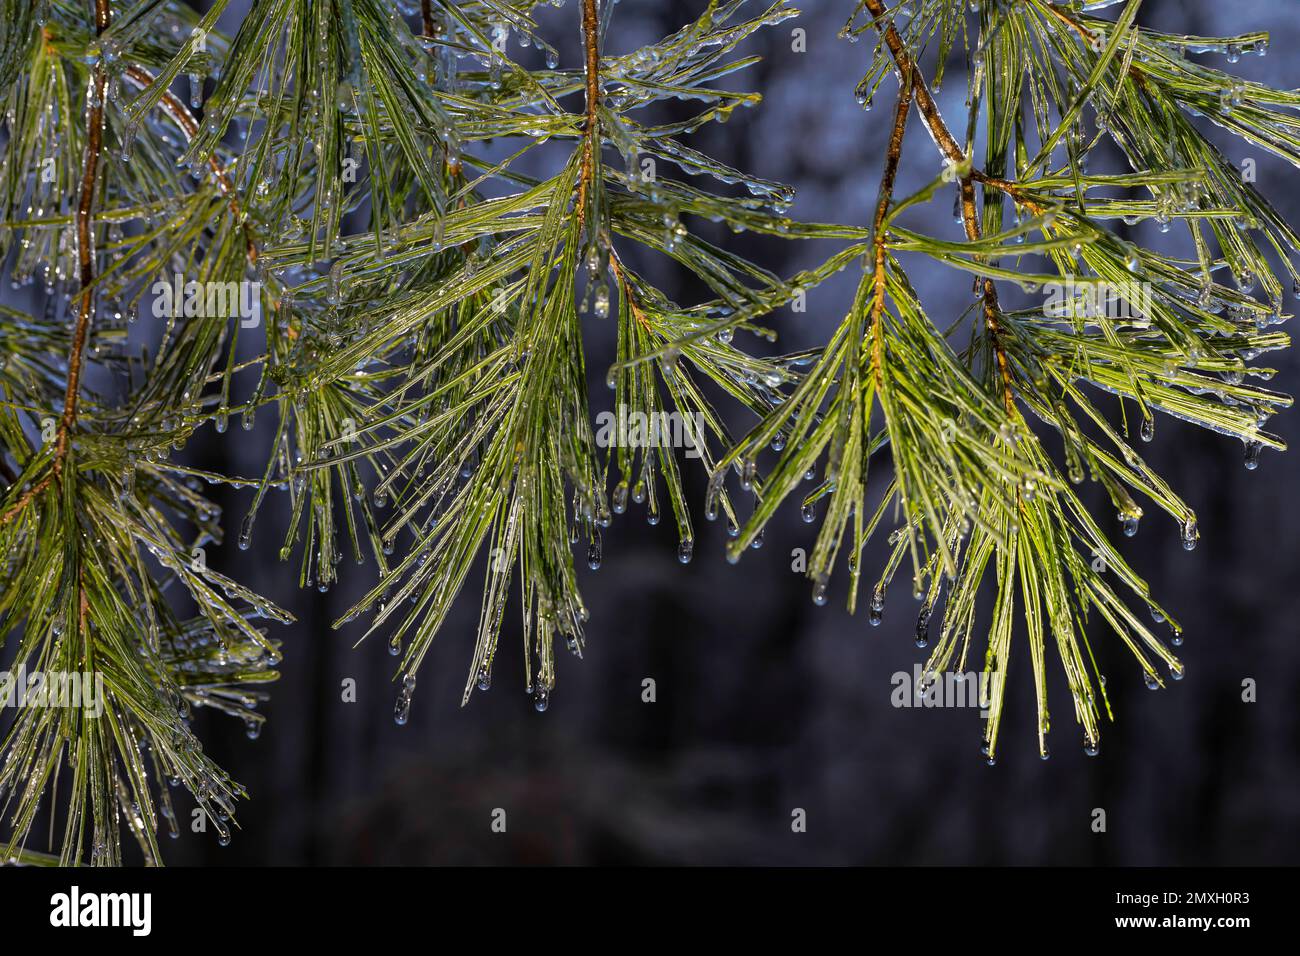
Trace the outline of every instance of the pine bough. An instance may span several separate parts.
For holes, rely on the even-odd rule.
[[[1130,442],[1163,413],[1242,440],[1252,467],[1261,449],[1284,447],[1265,425],[1291,399],[1261,386],[1273,372],[1246,363],[1289,342],[1279,331],[1297,234],[1213,144],[1213,127],[1300,166],[1300,95],[1246,82],[1207,63],[1265,50],[1265,34],[1218,38],[1158,34],[1136,23],[1142,4],[845,0],[844,37],[875,43],[857,99],[894,101],[875,217],[870,223],[822,226],[789,219],[790,188],[733,169],[687,145],[693,132],[761,99],[722,82],[756,60],[741,44],[798,14],[786,1],[709,0],[699,18],[657,43],[617,55],[616,3],[575,0],[564,14],[580,32],[582,63],[562,70],[528,0],[256,0],[232,38],[214,29],[229,0],[200,16],[169,0],[0,0],[0,254],[17,287],[34,284],[43,312],[0,308],[0,623],[15,669],[103,674],[105,710],[18,708],[0,756],[0,803],[9,832],[5,859],[118,864],[123,826],[154,863],[160,819],[178,829],[165,780],[185,788],[225,842],[241,788],[207,757],[188,725],[191,707],[213,707],[260,728],[257,706],[281,656],[263,621],[291,621],[275,604],[205,565],[203,545],[223,540],[222,518],[203,483],[252,489],[237,546],[248,549],[268,488],[286,490],[292,511],[279,556],[297,562],[301,585],[328,589],[349,557],[377,567],[377,582],[344,620],[364,617],[400,657],[396,720],[406,722],[419,666],[479,558],[487,565],[465,696],[492,683],[507,601],[522,607],[523,682],[543,710],[557,682],[557,643],[581,655],[588,615],[575,578],[575,552],[599,565],[602,530],[632,502],[675,522],[685,563],[696,539],[681,469],[705,469],[704,519],[727,521],[735,561],[787,502],[819,525],[807,570],[820,605],[838,571],[850,610],[857,606],[867,540],[886,535],[891,557],[866,579],[870,621],[880,622],[887,586],[906,567],[930,682],[983,650],[982,670],[998,677],[1026,653],[1038,696],[1037,748],[1047,756],[1049,644],[1065,674],[1086,750],[1095,754],[1109,705],[1088,636],[1113,631],[1154,686],[1180,675],[1178,629],[1075,490],[1097,481],[1131,534],[1146,505],[1173,516],[1189,549],[1198,541],[1195,515]],[[602,320],[617,324],[617,361],[607,374],[618,407],[695,423],[689,459],[668,448],[600,448],[593,431],[583,335]],[[737,333],[775,338],[763,322],[832,274],[860,274],[850,308],[817,351],[764,358]],[[272,453],[260,478],[205,473],[175,454],[199,427],[225,432],[230,418],[273,431]],[[835,240],[837,251],[816,268],[784,278],[699,236],[702,220],[790,241]],[[1141,286],[1142,310],[1116,318],[1086,309],[1007,308],[1007,292],[1065,283],[1095,305],[1109,288]],[[973,306],[957,319],[926,314],[899,254],[967,277]],[[262,328],[194,311],[188,289],[254,289]],[[932,181],[914,196],[893,194],[903,148],[919,122],[935,147]],[[708,297],[679,305],[637,269],[656,254],[693,276]],[[934,100],[946,63],[965,61],[967,116],[954,125]],[[1190,255],[1174,256],[1124,238],[1125,227],[1149,220],[1185,235]],[[957,225],[945,236],[916,231],[908,210],[952,197]],[[45,794],[55,858],[27,848]],[[997,754],[1004,682],[998,679],[984,735],[989,760]],[[1093,151],[1127,159],[1126,172],[1090,170]],[[883,494],[867,489],[871,466],[889,468]],[[156,280],[184,279],[158,310]],[[977,615],[976,596],[991,581],[993,606]],[[1147,611],[1173,628],[1163,637],[1144,621]]]

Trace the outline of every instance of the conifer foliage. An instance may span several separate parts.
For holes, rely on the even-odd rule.
[[[701,0],[699,17],[652,45],[624,48],[615,0],[555,0],[579,36],[580,62],[566,63],[528,0],[255,0],[232,36],[215,29],[230,0],[215,0],[204,15],[171,0],[0,0],[0,262],[36,308],[0,307],[0,627],[11,669],[102,676],[101,707],[19,707],[7,721],[0,760],[4,858],[121,863],[124,827],[149,863],[160,861],[158,834],[179,825],[168,784],[186,791],[224,843],[243,789],[209,759],[188,724],[192,707],[218,708],[258,733],[264,684],[274,680],[289,614],[205,562],[229,525],[204,488],[218,482],[249,490],[250,510],[233,520],[238,548],[275,547],[306,587],[328,590],[343,574],[370,574],[373,586],[350,612],[397,655],[395,720],[406,722],[422,660],[458,598],[482,601],[463,698],[512,668],[543,711],[556,687],[559,650],[584,653],[588,618],[574,566],[602,563],[602,530],[633,505],[676,525],[679,561],[692,561],[698,519],[726,521],[732,561],[759,542],[778,507],[799,507],[817,534],[807,567],[816,604],[839,593],[854,610],[864,583],[873,624],[899,571],[920,605],[916,644],[930,649],[925,680],[972,665],[995,677],[985,749],[995,759],[1007,670],[1022,658],[1038,692],[1037,747],[1048,755],[1048,668],[1062,668],[1086,751],[1096,753],[1109,706],[1091,642],[1119,639],[1153,687],[1181,676],[1179,630],[1079,495],[1095,481],[1131,535],[1146,509],[1169,514],[1189,550],[1199,539],[1194,512],[1137,452],[1162,413],[1243,441],[1248,468],[1283,443],[1266,425],[1291,399],[1263,386],[1273,371],[1249,362],[1287,345],[1284,289],[1299,285],[1297,235],[1215,144],[1233,136],[1300,166],[1300,95],[1246,82],[1213,63],[1266,49],[1266,35],[1208,38],[1158,33],[1140,25],[1141,0],[1084,4],[1026,0],[843,0],[846,39],[864,39],[865,76],[826,78],[863,103],[891,102],[862,121],[889,124],[873,221],[808,225],[787,216],[793,190],[732,168],[691,146],[692,133],[761,101],[730,78],[756,61],[746,45],[760,32],[784,42],[797,11],[787,0]],[[593,331],[613,323],[618,359],[605,376],[616,408],[686,423],[689,451],[606,441],[595,426],[587,365]],[[788,306],[837,272],[857,277],[852,305],[812,352],[769,355]],[[261,475],[217,474],[186,465],[185,442],[199,428],[225,434],[230,420],[273,436]],[[836,249],[819,266],[784,278],[705,237],[703,222]],[[973,290],[965,316],[928,314],[906,268],[950,270]],[[901,160],[920,124],[934,147],[932,181],[913,196],[894,195]],[[675,303],[647,277],[658,259],[694,277],[701,301]],[[935,93],[953,63],[965,63],[966,116],[942,116]],[[954,201],[952,233],[930,236],[913,225],[916,206]],[[292,502],[287,528],[254,524],[271,488]],[[883,569],[859,563],[873,534],[892,545]],[[705,501],[686,501],[685,468],[703,469]],[[31,846],[48,818],[52,857]]]

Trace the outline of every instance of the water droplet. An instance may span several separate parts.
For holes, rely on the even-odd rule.
[[[922,608],[918,616],[915,634],[915,642],[917,647],[923,649],[928,647],[929,628],[933,610],[933,603],[927,602]]]
[[[813,503],[803,504],[801,511],[802,520],[806,523],[813,523],[816,519],[816,505]]]
[[[873,594],[870,604],[869,615],[869,621],[872,626],[879,626],[882,622],[883,618],[884,600],[884,592],[881,587],[877,587]]]
[[[680,541],[677,552],[679,562],[683,564],[688,564],[692,560],[694,544],[693,539],[689,538],[685,538]]]
[[[742,489],[746,491],[752,490],[757,470],[756,463],[751,460],[746,460],[741,463],[740,476],[740,484]]]
[[[1085,737],[1084,740],[1084,753],[1090,757],[1096,757],[1099,753],[1099,742]]]
[[[818,581],[814,586],[812,594],[813,603],[817,606],[823,606],[827,603],[828,597],[828,584],[823,581]]]
[[[1258,468],[1259,462],[1259,456],[1264,444],[1260,442],[1251,440],[1246,442],[1245,449],[1244,465],[1247,470],[1254,470]]]
[[[550,695],[548,690],[542,687],[538,687],[534,693],[534,707],[539,712],[545,712],[549,706],[549,699]]]
[[[593,311],[597,318],[607,318],[610,311],[610,292],[607,284],[603,280],[597,287],[595,291],[593,303]]]
[[[1154,439],[1155,426],[1153,418],[1144,418],[1140,427],[1140,437],[1143,442],[1150,442]]]
[[[588,548],[587,559],[588,565],[591,570],[598,570],[602,562],[602,545],[598,534],[590,543]]]

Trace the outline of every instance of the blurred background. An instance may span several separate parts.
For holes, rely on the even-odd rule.
[[[1124,539],[1093,485],[1090,502],[1158,596],[1184,624],[1186,679],[1151,693],[1128,653],[1098,625],[1091,635],[1118,719],[1104,727],[1100,757],[1084,756],[1064,684],[1054,674],[1052,760],[1038,759],[1031,680],[1023,650],[1011,665],[1009,702],[995,767],[980,756],[981,721],[974,709],[896,709],[892,678],[925,660],[912,641],[918,607],[904,581],[890,591],[881,628],[844,612],[844,581],[835,578],[827,607],[813,606],[808,580],[791,570],[791,549],[811,547],[815,527],[801,523],[795,502],[736,567],[723,559],[724,526],[698,521],[695,561],[680,566],[671,522],[650,528],[635,504],[606,533],[604,566],[580,571],[591,616],[583,661],[564,655],[550,709],[538,714],[525,693],[518,620],[507,617],[493,689],[459,707],[478,616],[478,571],[425,662],[407,726],[393,724],[395,662],[381,637],[353,648],[364,626],[329,627],[373,581],[368,567],[328,594],[295,590],[295,566],[275,560],[284,516],[266,508],[257,525],[263,548],[237,552],[233,534],[251,496],[225,492],[229,541],[208,560],[295,612],[300,624],[276,630],[285,657],[260,740],[248,741],[240,723],[199,712],[195,727],[213,755],[251,793],[230,846],[187,832],[165,849],[172,864],[1294,864],[1300,840],[1300,626],[1300,455],[1265,452],[1257,472],[1243,469],[1241,443],[1161,418],[1144,456],[1199,512],[1202,546],[1185,553],[1174,522],[1150,509],[1137,537]],[[868,66],[872,40],[854,44],[835,37],[854,5],[848,0],[806,0],[804,16],[762,33],[746,47],[764,60],[728,81],[764,92],[764,103],[689,141],[732,166],[797,186],[795,218],[868,224],[874,208],[895,83],[888,79],[874,113],[859,107],[853,90]],[[1228,68],[1287,89],[1300,84],[1300,13],[1266,1],[1147,0],[1140,21],[1171,32],[1203,34],[1272,30],[1270,54]],[[622,0],[614,12],[609,52],[620,53],[671,32],[699,13],[700,2]],[[848,274],[809,294],[807,312],[775,315],[781,352],[818,345],[842,316],[857,276]],[[254,432],[196,433],[183,454],[197,464],[241,474],[260,473],[271,429],[265,421]],[[1260,188],[1292,223],[1300,223],[1300,172],[1258,150],[1220,135],[1229,160],[1257,159]],[[911,276],[932,316],[947,325],[970,304],[969,280],[918,259]],[[829,251],[727,234],[718,241],[785,274],[812,265]],[[937,153],[914,119],[896,196],[906,195],[938,174]],[[609,329],[596,328],[591,353],[593,413],[608,407]],[[548,14],[549,36],[577,67],[577,13],[573,2]],[[937,99],[950,125],[964,127],[965,64],[958,59]],[[920,210],[913,222],[937,235],[958,237],[946,196]],[[698,293],[673,271],[649,262],[644,266],[678,302]],[[1296,391],[1296,355],[1274,352],[1260,360],[1280,368],[1274,388]],[[1295,445],[1300,433],[1292,413],[1270,425]],[[248,5],[236,0],[221,21],[232,32]],[[1091,831],[1094,807],[1107,811],[1107,833]],[[1258,681],[1258,702],[1242,703],[1245,678]],[[794,28],[806,30],[807,53],[791,50]],[[695,505],[705,498],[702,474],[688,484]],[[340,699],[346,677],[357,681],[357,702]],[[806,811],[807,832],[791,832],[794,809]],[[490,829],[495,809],[506,810],[506,833]],[[1131,237],[1156,243],[1154,226],[1141,225]],[[656,702],[641,700],[646,677],[656,681]],[[864,566],[880,567],[877,543]]]

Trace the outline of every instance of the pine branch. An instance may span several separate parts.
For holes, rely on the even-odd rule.
[[[75,426],[80,389],[80,380],[86,340],[93,317],[95,298],[95,250],[92,224],[103,134],[103,107],[107,89],[107,79],[103,64],[98,64],[93,71],[88,94],[87,139],[80,196],[76,216],[81,290],[79,298],[79,308],[68,361],[68,376],[63,411],[60,419],[51,468],[57,482],[69,450],[69,435]],[[96,34],[102,37],[112,21],[109,0],[94,0]]]
[[[710,0],[699,17],[641,50],[611,56],[612,5],[580,0],[581,62],[566,70],[539,30],[535,2],[423,2],[404,19],[381,0],[257,0],[232,38],[215,29],[224,1],[200,16],[174,2],[111,10],[100,0],[93,11],[57,2],[43,25],[24,2],[0,19],[0,76],[7,141],[0,159],[0,256],[13,256],[15,279],[47,281],[45,316],[0,307],[6,362],[0,366],[0,544],[12,569],[0,588],[0,635],[17,634],[19,659],[62,670],[94,665],[111,677],[104,719],[20,713],[2,745],[0,800],[16,853],[65,764],[76,784],[60,794],[61,862],[120,863],[123,822],[148,862],[159,862],[159,823],[176,820],[159,775],[183,782],[225,842],[240,788],[207,758],[184,723],[188,706],[211,706],[260,728],[256,705],[280,653],[257,619],[290,620],[268,600],[187,557],[223,537],[219,513],[190,483],[208,480],[253,491],[236,543],[246,549],[270,489],[284,488],[288,510],[278,555],[297,563],[300,586],[327,589],[344,575],[343,553],[374,564],[379,579],[338,625],[361,616],[398,657],[395,720],[408,720],[419,668],[479,561],[486,567],[463,701],[491,684],[516,583],[526,689],[545,710],[559,681],[561,646],[582,657],[589,623],[574,556],[601,567],[604,529],[634,506],[676,525],[679,561],[693,560],[698,512],[686,503],[686,468],[707,474],[704,520],[726,522],[731,561],[756,545],[787,498],[817,527],[806,570],[820,605],[843,567],[850,610],[868,573],[870,622],[880,623],[893,579],[910,571],[925,684],[979,655],[996,688],[983,738],[996,758],[1009,660],[1024,654],[1036,689],[1038,752],[1048,754],[1047,668],[1056,658],[1089,753],[1111,713],[1092,640],[1100,619],[1152,687],[1182,675],[1174,622],[1074,488],[1092,477],[1129,535],[1148,508],[1170,515],[1189,549],[1200,539],[1194,511],[1131,444],[1131,420],[1148,439],[1161,412],[1245,442],[1247,466],[1286,443],[1264,426],[1291,398],[1262,386],[1274,373],[1249,362],[1285,346],[1282,275],[1300,287],[1300,237],[1207,138],[1197,117],[1291,162],[1300,162],[1299,94],[1245,82],[1181,52],[1262,49],[1266,36],[1180,37],[1140,27],[1132,0],[1111,20],[1045,0],[1008,4],[854,2],[844,36],[880,36],[857,93],[865,105],[892,72],[900,83],[873,217],[866,226],[794,222],[786,213],[794,193],[699,151],[692,134],[762,99],[724,79],[757,61],[740,44],[797,14],[785,1]],[[262,332],[171,311],[149,327],[151,355],[132,347],[124,330],[158,277],[181,273],[200,286],[257,281]],[[817,349],[771,356],[746,346],[784,308],[823,280],[861,266],[854,300]],[[271,424],[271,452],[259,477],[217,476],[168,459],[200,427],[225,432],[230,414]],[[784,278],[696,231],[701,220],[775,239],[835,244],[819,264]],[[1013,304],[1011,289],[1067,285],[1093,298],[1134,279],[1145,289],[1140,316]],[[972,279],[978,302],[953,325],[934,321],[913,281],[916,269],[954,269]],[[946,168],[912,196],[895,196],[912,105]],[[678,448],[610,439],[604,402],[625,414],[689,423]],[[935,102],[948,59],[968,57],[966,130],[954,134]],[[590,329],[611,321],[618,351],[601,398],[587,393]],[[958,231],[929,235],[912,215],[956,182]],[[655,287],[647,258],[683,271],[702,294],[682,304]],[[1115,230],[1147,220],[1186,232],[1185,256]],[[1106,143],[1128,164],[1123,174],[1089,170],[1088,156]],[[888,537],[883,567],[863,569],[868,541]],[[659,124],[645,108],[667,101],[692,107]],[[1129,605],[1144,606],[1173,630],[1162,640]],[[62,403],[52,440],[31,438]],[[192,107],[170,91],[189,76]]]
[[[968,239],[977,243],[981,236],[970,168],[963,151],[945,124],[919,68],[908,54],[892,20],[879,27],[888,14],[882,0],[862,0],[870,12],[896,65],[902,83],[909,83],[915,87],[915,98],[922,120],[948,163],[958,172],[962,218]],[[1009,417],[1015,417],[1014,390],[1011,371],[1003,343],[999,321],[1000,308],[996,289],[991,279],[980,279],[986,328],[989,333],[1002,383],[1003,402]]]
[[[882,370],[884,341],[880,328],[880,319],[885,307],[887,286],[886,259],[887,252],[886,223],[893,197],[894,186],[901,157],[904,136],[912,102],[912,76],[908,72],[902,77],[893,126],[890,135],[875,217],[872,228],[872,240],[874,249],[873,296],[868,327],[872,345],[872,363],[878,390],[883,388]]]
[[[594,154],[599,133],[600,83],[599,29],[597,15],[597,0],[582,0],[582,30],[585,58],[585,87],[586,109],[577,205],[578,231],[582,236],[588,210],[588,198],[595,173]]]

